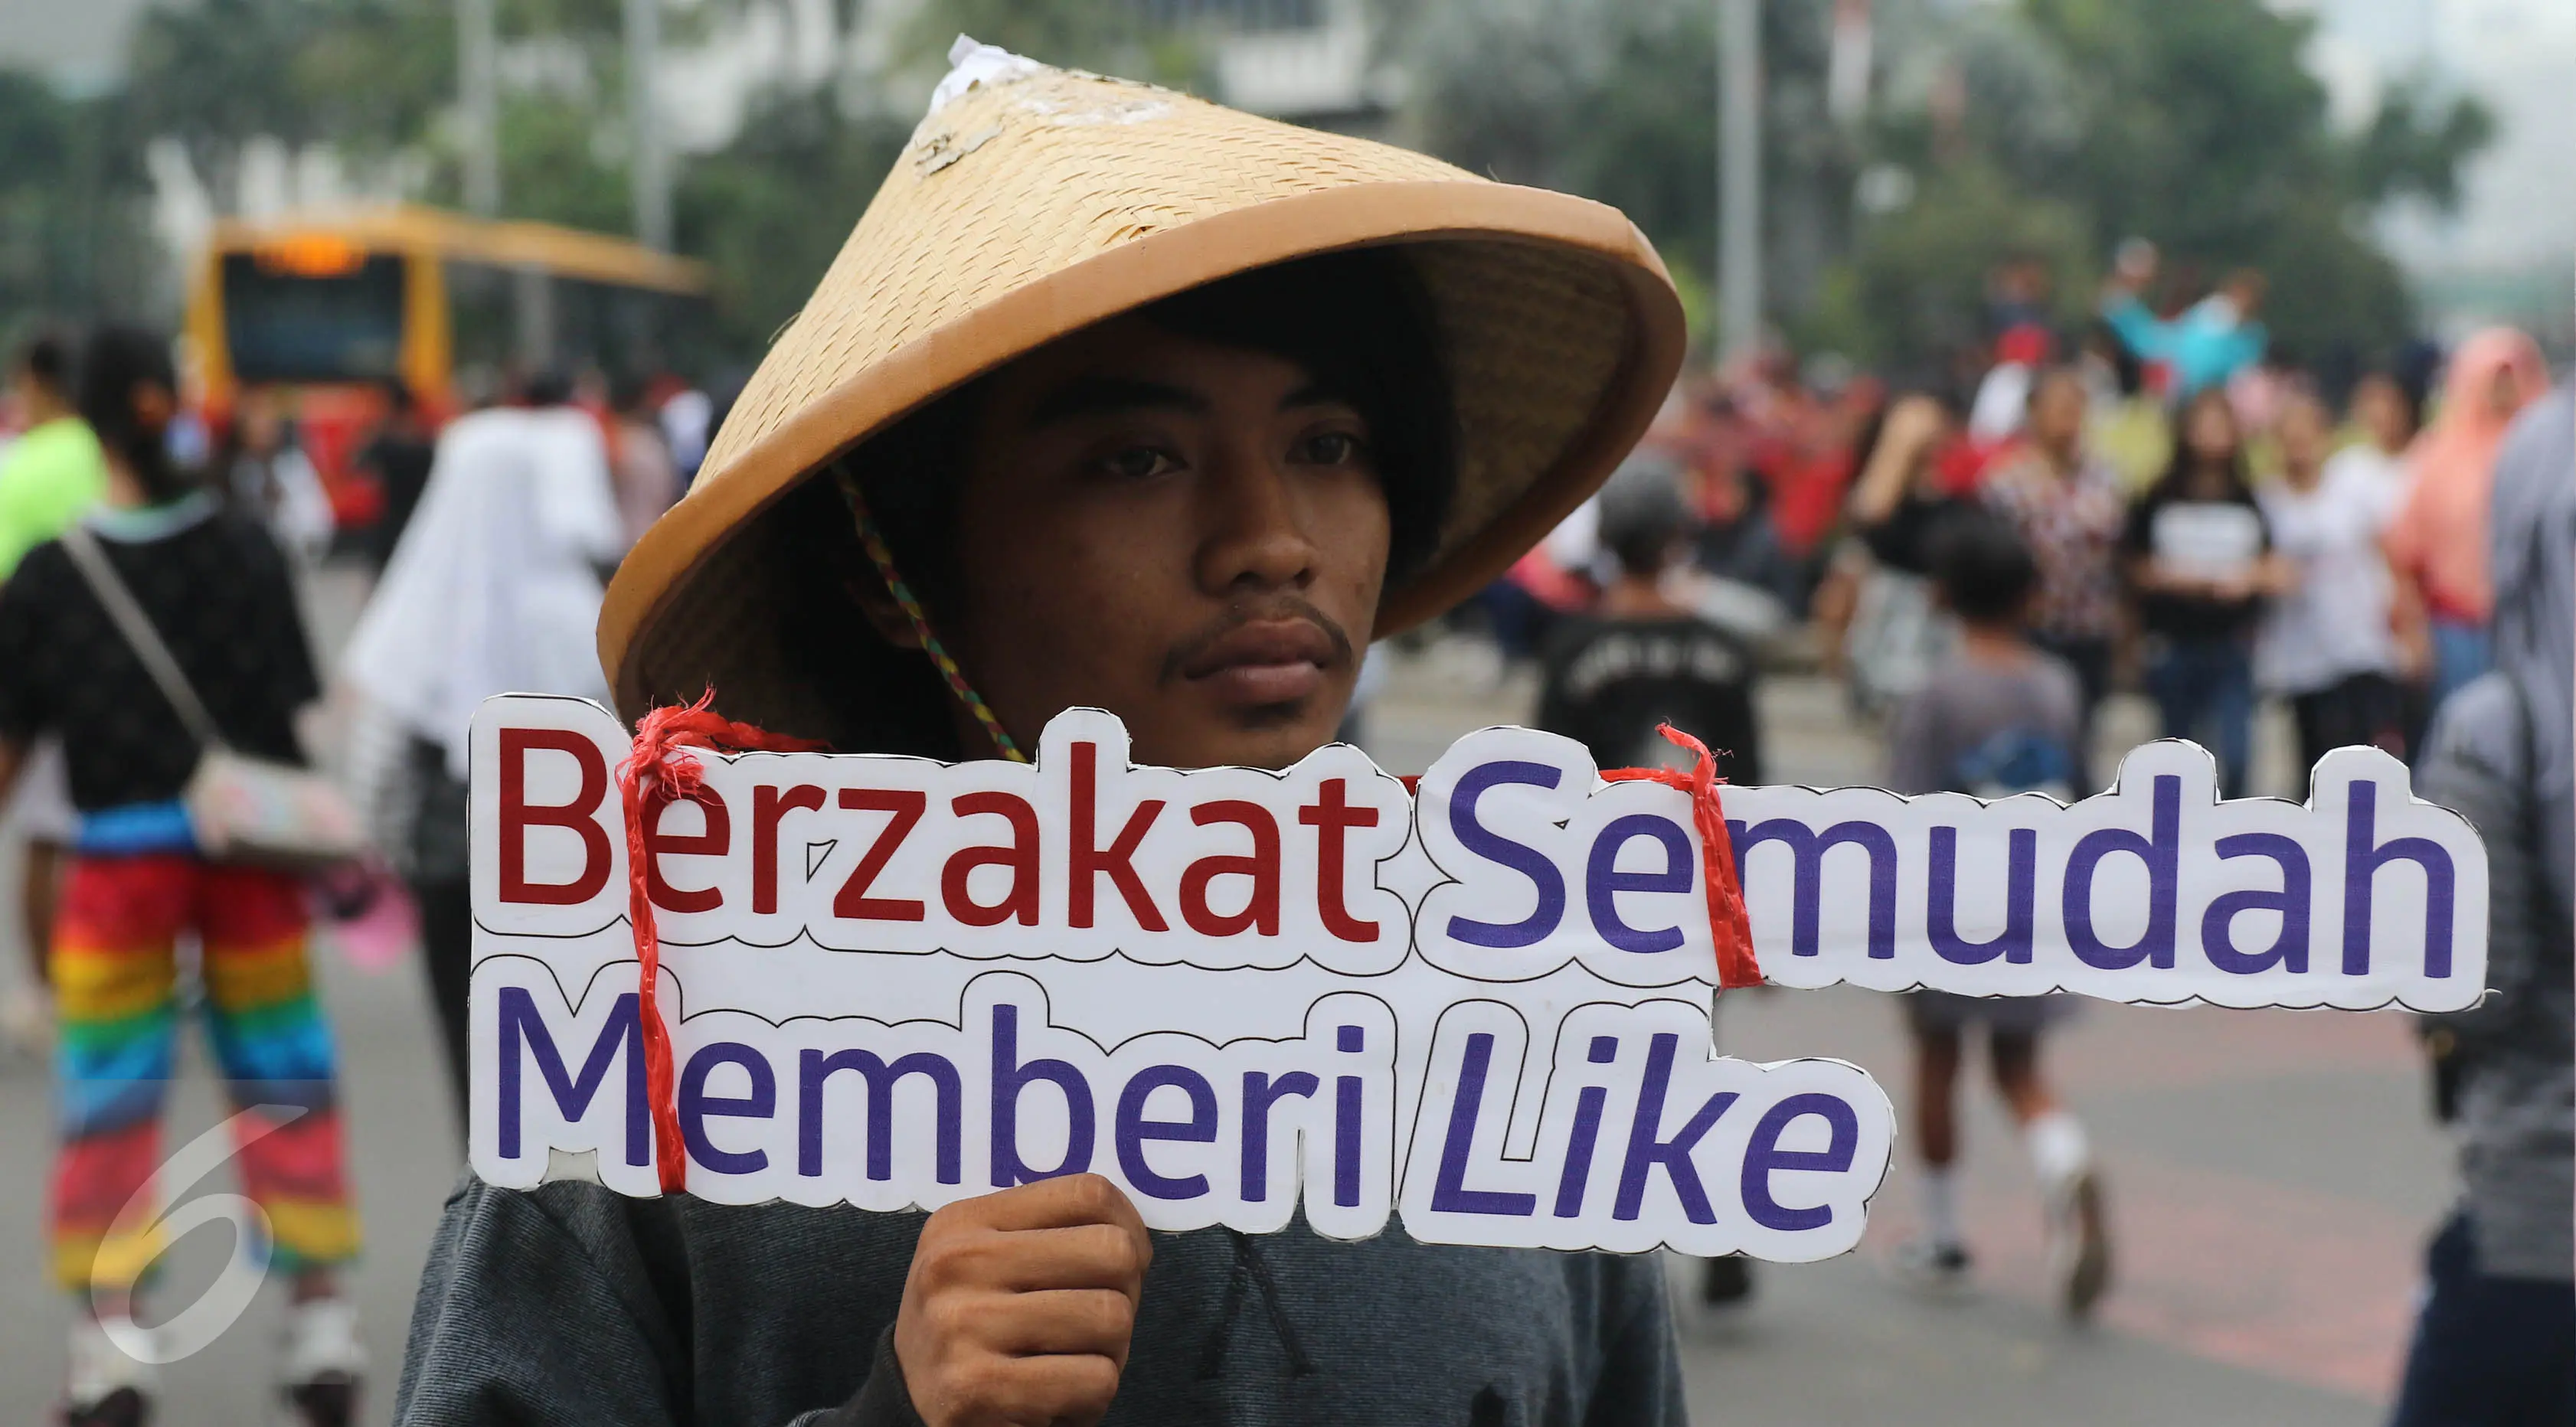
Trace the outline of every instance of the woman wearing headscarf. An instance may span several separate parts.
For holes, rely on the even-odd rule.
[[[2571,907],[2576,907],[2576,396],[2560,390],[2515,421],[2494,465],[2494,673],[2470,682],[2441,712],[2416,775],[2420,794],[2466,815],[2481,830],[2489,862],[2488,999],[2467,1012],[2428,1019],[2428,1039],[2440,1052],[2450,1125],[2458,1150],[2462,1198],[2427,1252],[2428,1279],[2392,1427],[2511,1427],[2576,1420],[2576,1253],[2568,1209],[2576,1187],[2576,981],[2571,983]]]
[[[353,774],[374,814],[378,844],[387,849],[420,903],[424,956],[462,1127],[466,1085],[465,1018],[472,935],[466,854],[466,734],[475,709],[489,695],[522,690],[604,698],[608,690],[592,651],[592,631],[604,594],[604,574],[628,544],[599,423],[569,401],[569,387],[558,377],[531,380],[522,403],[460,417],[441,434],[427,486],[344,656],[342,673],[366,698],[368,712],[351,738]]]
[[[2548,389],[2547,368],[2533,339],[2512,328],[2489,328],[2462,341],[2446,368],[2438,414],[2408,452],[2411,487],[2386,536],[2389,560],[2402,592],[2419,601],[2429,621],[2433,652],[2430,700],[2434,706],[2491,666],[2487,627],[2494,601],[2488,558],[2489,509],[2498,445],[2517,412]]]

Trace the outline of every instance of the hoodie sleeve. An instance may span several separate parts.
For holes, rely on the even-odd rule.
[[[2523,715],[2513,685],[2501,675],[2489,675],[2465,686],[2444,703],[2413,774],[2416,795],[2460,813],[2477,828],[2487,853],[2489,890],[2487,985],[2495,994],[2466,1011],[2424,1018],[2454,1034],[2464,1052],[2475,1056],[2512,1040],[2525,1015],[2539,967],[2538,884],[2530,840],[2531,816]]]
[[[1603,1359],[1592,1398],[1583,1418],[1584,1427],[1685,1427],[1688,1418],[1676,1340],[1661,1270],[1652,1256],[1604,1258],[1616,1290],[1605,1296]]]
[[[569,1226],[547,1194],[498,1190],[469,1176],[449,1199],[431,1249],[412,1317],[404,1369],[397,1389],[394,1418],[399,1427],[485,1427],[489,1424],[619,1424],[623,1427],[674,1427],[685,1418],[684,1346],[669,1332],[638,1254],[606,1256]],[[578,1352],[567,1352],[566,1324],[579,1324]]]
[[[790,1427],[926,1427],[908,1395],[908,1388],[893,1346],[893,1329],[890,1324],[880,1336],[867,1380],[849,1403],[830,1411],[813,1413],[799,1419]]]
[[[782,1331],[740,1334],[745,1314],[772,1316],[771,1328],[827,1325],[824,1339],[840,1332],[829,1285],[869,1269],[844,1253],[798,1285],[771,1283],[752,1299],[697,1276],[700,1259],[731,1260],[759,1246],[797,1241],[794,1228],[737,1226],[737,1238],[705,1240],[704,1205],[685,1197],[629,1200],[590,1182],[549,1182],[530,1192],[496,1188],[468,1175],[446,1204],[417,1296],[393,1417],[398,1427],[555,1427],[918,1427],[882,1318],[867,1323],[876,1347],[865,1379],[820,1360],[813,1338]],[[885,1243],[908,1257],[910,1236],[898,1233]]]

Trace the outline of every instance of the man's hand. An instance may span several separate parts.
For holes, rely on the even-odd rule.
[[[931,1215],[916,1247],[894,1331],[894,1346],[914,1408],[930,1427],[1044,1427],[1097,1422],[1110,1404],[1126,1362],[1144,1273],[1153,1253],[1146,1229],[1126,1196],[1104,1177],[1087,1174],[1049,1179],[949,1205]]]

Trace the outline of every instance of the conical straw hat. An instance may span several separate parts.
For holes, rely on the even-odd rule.
[[[769,511],[820,466],[938,395],[1045,343],[1122,312],[1247,269],[1337,249],[1399,244],[1420,275],[1454,391],[1458,488],[1432,559],[1381,603],[1380,638],[1438,614],[1497,576],[1600,484],[1646,427],[1677,373],[1686,337],[1679,303],[1653,247],[1617,209],[1566,195],[1491,181],[1404,149],[1260,119],[1156,87],[1049,68],[961,42],[964,57],[804,309],[779,335],[717,434],[693,489],[633,549],[607,591],[598,650],[623,717],[713,690],[727,716],[790,732],[836,725],[782,631],[798,618],[799,581],[785,571],[793,534]]]

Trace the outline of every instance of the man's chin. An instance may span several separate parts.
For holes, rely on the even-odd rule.
[[[1346,701],[1319,696],[1286,704],[1194,710],[1184,720],[1158,730],[1130,729],[1137,737],[1133,755],[1138,762],[1178,767],[1242,766],[1275,769],[1287,767],[1334,740]]]

